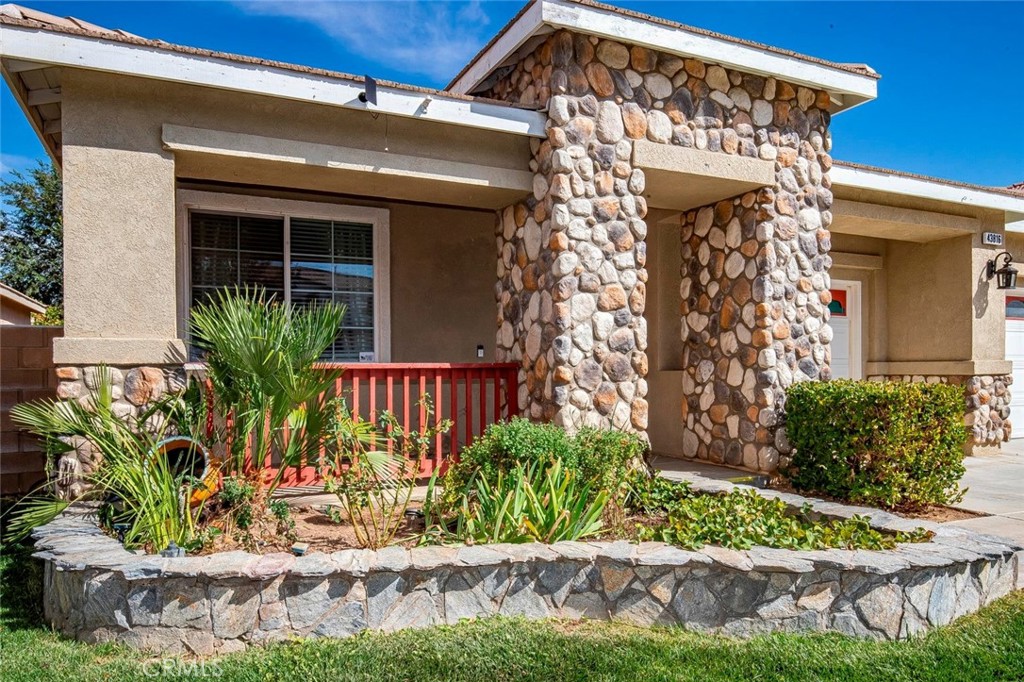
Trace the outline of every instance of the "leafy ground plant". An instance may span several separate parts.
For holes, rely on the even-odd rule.
[[[753,490],[736,489],[726,494],[706,494],[693,492],[687,484],[672,482],[660,477],[637,474],[631,479],[627,506],[636,513],[662,515],[653,522],[637,525],[636,534],[639,539],[664,541],[687,549],[698,549],[709,544],[738,549],[748,549],[756,545],[788,549],[803,550],[835,548],[858,549],[889,549],[900,543],[926,541],[931,534],[922,529],[912,532],[887,534],[871,527],[867,517],[855,516],[847,519],[815,520],[809,504],[795,515],[782,500],[764,498]]]
[[[189,473],[175,470],[166,459],[155,454],[170,425],[167,420],[152,420],[153,415],[159,413],[159,404],[135,417],[122,417],[114,414],[112,386],[108,368],[101,367],[98,373],[96,390],[86,402],[46,400],[20,404],[11,409],[12,418],[43,439],[50,457],[70,449],[69,436],[87,439],[102,456],[102,464],[85,477],[93,490],[92,495],[103,501],[107,507],[104,517],[112,522],[126,523],[125,542],[127,546],[146,546],[159,551],[173,541],[181,547],[190,544],[195,536],[203,505],[189,505],[195,483]],[[62,509],[48,494],[30,496],[31,503],[15,511],[15,526],[21,533],[47,520],[45,512],[59,513]]]

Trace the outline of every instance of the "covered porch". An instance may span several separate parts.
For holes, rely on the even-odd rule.
[[[196,357],[188,344],[189,310],[225,287],[259,285],[279,300],[299,305],[328,299],[348,306],[341,330],[324,361],[346,369],[336,388],[353,412],[368,420],[389,409],[410,432],[431,420],[452,419],[453,429],[432,444],[426,475],[495,421],[519,414],[518,365],[497,358],[495,308],[495,213],[533,189],[528,163],[532,112],[381,88],[381,107],[370,111],[139,79],[112,78],[108,73],[60,70],[65,128],[60,149],[66,177],[67,331],[55,348],[56,363],[64,370],[64,396],[86,396],[97,364],[117,368],[119,410],[138,411],[148,398],[181,385],[181,367],[191,368]],[[291,486],[317,482],[312,462],[286,473]],[[428,395],[434,414],[418,402]]]

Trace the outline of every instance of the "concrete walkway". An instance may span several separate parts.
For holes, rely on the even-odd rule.
[[[1020,545],[1024,545],[1024,438],[1004,445],[1001,455],[973,456],[965,459],[966,473],[960,485],[969,489],[963,501],[955,506],[962,509],[988,515],[980,517],[949,522],[953,525],[962,526],[982,533],[1010,538]],[[693,472],[705,477],[737,483],[745,483],[740,478],[751,475],[743,471],[701,462],[695,462],[661,456],[656,456],[651,463],[667,477],[676,480],[683,478],[686,472]]]
[[[1024,545],[1024,438],[1004,444],[1000,454],[965,458],[966,473],[960,485],[969,489],[962,502],[954,506],[967,510],[991,515],[989,516],[951,522],[953,524],[989,534],[1008,537]]]

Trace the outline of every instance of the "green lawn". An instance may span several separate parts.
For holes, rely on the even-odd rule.
[[[39,623],[39,574],[22,551],[5,548],[0,559],[0,680],[7,682],[58,680],[62,682],[84,682],[93,680],[204,679],[259,681],[372,680],[448,681],[597,680],[701,680],[832,680],[876,682],[887,680],[928,680],[943,681],[1024,680],[1024,593],[1020,592],[925,639],[908,643],[873,643],[835,636],[772,636],[743,641],[695,634],[676,629],[645,629],[602,623],[529,622],[503,619],[387,635],[369,634],[347,640],[294,643],[209,661],[148,659],[131,650],[113,646],[91,646],[68,641],[48,631]],[[168,674],[161,674],[161,664],[168,665]]]

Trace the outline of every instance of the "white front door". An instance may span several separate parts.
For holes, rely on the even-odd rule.
[[[831,314],[829,323],[833,331],[831,346],[831,369],[833,378],[843,378],[858,379],[862,378],[862,363],[860,349],[861,327],[860,282],[837,280],[833,280],[831,291],[833,301],[829,306]]]
[[[1005,351],[1007,360],[1012,362],[1012,369],[1013,383],[1011,387],[1011,420],[1017,415],[1024,415],[1024,296],[1007,296],[1006,303]],[[1024,438],[1024,428],[1015,428],[1012,434],[1014,438]]]

